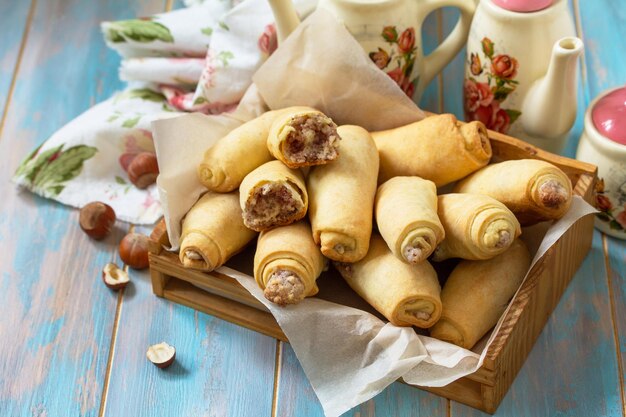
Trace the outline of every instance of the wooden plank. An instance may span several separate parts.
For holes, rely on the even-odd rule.
[[[435,417],[447,415],[447,400],[414,388],[402,383],[396,382],[372,399],[343,414],[342,417],[388,416],[409,417]],[[292,349],[289,344],[281,342],[281,356],[279,372],[280,382],[278,389],[277,416],[282,417],[289,417],[293,416],[304,417],[324,416],[323,411]]]
[[[508,393],[497,411],[496,416],[549,416],[556,415],[579,416],[621,416],[619,397],[619,384],[612,330],[601,238],[600,233],[595,231],[592,250],[566,291],[557,308],[552,315]],[[452,401],[451,416],[484,416],[488,415]]]
[[[115,258],[114,245],[122,233],[119,228],[104,242],[92,242],[78,229],[77,212],[16,189],[8,180],[23,157],[63,124],[85,110],[93,103],[111,94],[119,85],[116,72],[117,58],[107,52],[97,23],[103,19],[114,19],[154,11],[149,2],[141,2],[130,7],[126,1],[90,2],[58,0],[37,3],[28,32],[28,42],[24,50],[10,105],[6,110],[6,122],[0,135],[0,154],[4,158],[0,168],[0,213],[0,301],[4,311],[0,324],[0,334],[5,342],[0,347],[0,416],[30,415],[70,416],[97,415],[104,377],[117,296],[104,287],[99,277],[102,266]],[[4,32],[3,40],[13,35]],[[7,8],[18,7],[13,1]]]
[[[172,415],[222,415],[226,416],[271,415],[276,348],[277,340],[157,297],[152,292],[149,271],[131,271],[132,285],[124,295],[106,406],[103,415],[110,416],[130,415],[139,416]],[[148,346],[165,340],[177,348],[177,359],[173,367],[160,371],[146,360],[145,355]],[[186,300],[192,303],[199,294],[190,292]],[[166,294],[170,285],[180,285],[170,280],[164,289]],[[222,305],[213,300],[212,306],[218,308]]]
[[[591,3],[579,0],[578,5],[580,12],[580,20],[586,43],[585,62],[588,75],[589,100],[593,99],[606,89],[622,85],[626,80],[626,57],[622,54],[616,52],[614,45],[622,43],[626,36],[626,13],[621,4],[605,0]],[[609,302],[611,306],[615,341],[617,352],[616,362],[619,370],[619,378],[620,396],[614,400],[621,405],[622,414],[626,416],[626,391],[624,381],[626,377],[624,366],[626,359],[626,324],[623,319],[626,312],[626,242],[605,235],[604,240],[604,249],[608,270],[608,285],[611,296]]]
[[[612,317],[617,354],[616,360],[620,376],[619,381],[619,385],[621,396],[619,400],[621,404],[623,414],[626,415],[626,389],[625,385],[626,375],[624,365],[626,362],[626,324],[623,319],[626,315],[626,242],[608,236],[604,236],[604,248],[607,264],[609,284],[609,288],[611,297],[610,302],[612,310]]]
[[[8,2],[4,2],[0,3],[0,25],[3,29],[2,42],[0,42],[0,118],[2,120],[14,78],[15,71],[20,57],[21,46],[26,39],[24,35],[27,24],[31,3],[27,1],[21,1],[16,4]]]

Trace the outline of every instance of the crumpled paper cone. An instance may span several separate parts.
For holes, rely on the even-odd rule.
[[[338,23],[332,14],[319,8],[285,40],[276,51],[253,76],[253,80],[263,98],[270,108],[274,109],[297,105],[314,107],[329,115],[339,124],[355,124],[373,131],[404,125],[423,119],[424,114],[390,77],[375,65],[343,25]]]

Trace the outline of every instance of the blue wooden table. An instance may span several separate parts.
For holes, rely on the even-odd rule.
[[[54,0],[0,0],[0,307],[0,417],[13,416],[322,416],[322,410],[290,346],[279,341],[152,296],[148,272],[131,272],[132,283],[124,292],[112,293],[103,286],[98,276],[105,262],[120,262],[115,245],[132,225],[119,223],[115,232],[103,242],[90,241],[78,228],[78,212],[18,189],[8,181],[22,157],[66,122],[123,87],[117,76],[118,57],[104,46],[98,27],[99,21],[143,16],[181,6],[165,0],[106,1]],[[626,416],[623,365],[626,353],[626,243],[594,232],[593,248],[550,319],[498,411],[497,416]],[[589,101],[604,89],[626,83],[626,0],[574,0],[571,5],[579,34],[586,46],[579,92],[579,113],[566,154],[572,156],[582,128],[582,114]],[[345,414],[351,416],[479,416],[481,412],[396,382],[378,396]],[[429,87],[421,106],[433,112],[452,112],[462,117],[461,93],[463,57],[461,53]],[[177,347],[177,363],[165,372],[145,361],[146,347],[164,340]],[[430,16],[423,31],[428,50],[450,29],[457,14],[446,9]]]

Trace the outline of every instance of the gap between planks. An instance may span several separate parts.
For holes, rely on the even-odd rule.
[[[101,399],[100,409],[98,416],[100,417],[104,417],[106,410],[110,380],[112,369],[117,338],[119,332],[119,328],[122,309],[125,290],[123,287],[118,293],[115,317],[114,320],[107,364]],[[166,0],[164,7],[164,11],[167,12],[171,11],[173,7],[173,0]],[[129,234],[135,231],[135,226],[133,223],[129,229]],[[124,265],[124,270],[129,273],[129,269],[128,265]]]
[[[28,34],[32,23],[37,0],[32,0],[30,5],[24,30],[23,32],[17,57],[14,67],[10,84],[5,103],[4,110],[0,123],[0,141],[2,138],[2,133],[11,102],[11,100],[16,82],[23,55],[28,38]]]
[[[113,363],[117,337],[118,336],[120,319],[122,310],[125,288],[121,288],[118,293],[114,320],[106,369],[101,398],[101,402],[98,416],[102,417],[106,414],[106,409],[110,379]],[[128,233],[133,233],[136,225],[131,225]],[[123,268],[125,272],[129,273],[129,266],[124,264]]]
[[[616,352],[616,359],[618,367],[620,386],[620,393],[622,408],[622,414],[626,417],[626,403],[624,395],[624,382],[623,365],[621,356],[621,352],[619,340],[619,335],[616,323],[616,313],[613,296],[614,294],[612,282],[612,271],[610,261],[609,251],[607,238],[605,234],[602,234],[602,243],[604,255],[606,275],[607,280],[609,301],[614,341]]]
[[[276,417],[277,415],[278,401],[280,385],[281,372],[282,368],[283,345],[284,345],[282,341],[276,339],[275,369],[274,372],[274,377],[273,392],[271,412],[271,417]]]

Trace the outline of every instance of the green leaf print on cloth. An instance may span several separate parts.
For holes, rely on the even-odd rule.
[[[105,34],[108,40],[115,43],[127,42],[129,39],[141,43],[147,43],[159,40],[168,43],[173,43],[174,39],[169,29],[160,23],[149,20],[131,19],[116,22],[112,22],[107,25]]]
[[[82,169],[84,162],[94,156],[97,152],[97,148],[84,145],[79,145],[63,150],[64,144],[58,146],[39,153],[39,148],[28,157],[18,168],[15,174],[15,178],[34,191],[39,193],[46,197],[56,197],[64,188],[64,183],[78,176]]]
[[[115,99],[116,101],[126,99],[138,98],[141,99],[154,102],[162,102],[166,101],[166,97],[161,93],[148,88],[141,88],[139,89],[133,89],[125,91],[116,95]]]

